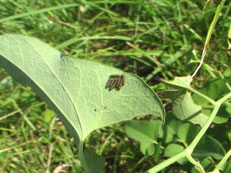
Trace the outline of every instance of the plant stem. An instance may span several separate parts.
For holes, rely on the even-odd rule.
[[[214,17],[212,23],[210,25],[206,38],[205,45],[204,43],[204,48],[202,54],[200,63],[195,72],[193,73],[192,78],[194,78],[194,77],[197,73],[201,67],[203,63],[207,50],[207,47],[210,41],[212,34],[213,31],[218,20],[222,9],[226,0],[221,0],[221,2],[218,6]]]
[[[214,108],[210,116],[209,117],[209,118],[203,127],[197,135],[189,146],[190,149],[193,150],[194,150],[194,149],[198,143],[199,141],[203,136],[211,124],[217,113],[220,107],[221,103],[216,103]]]
[[[83,167],[85,172],[88,173],[90,173],[90,171],[88,167],[87,163],[85,159],[84,152],[84,141],[80,140],[78,147],[78,153],[79,151],[78,155],[79,153],[79,158]]]
[[[228,94],[216,102],[214,101],[209,98],[208,99],[215,105],[213,110],[207,122],[206,123],[194,139],[192,143],[190,144],[188,148],[174,156],[168,159],[156,166],[148,170],[147,173],[155,173],[161,170],[178,160],[184,157],[187,157],[188,160],[198,168],[201,172],[205,172],[202,166],[191,157],[191,154],[196,146],[207,130],[213,121],[222,103],[231,97],[231,93]],[[195,91],[204,98],[208,96],[206,96],[193,89],[193,93]]]
[[[226,154],[216,167],[213,172],[219,171],[219,170],[229,158],[231,155],[231,150],[229,150],[227,154],[226,152]]]
[[[200,163],[194,159],[191,155],[191,153],[187,155],[187,159],[194,165],[196,166],[194,167],[202,173],[206,173],[204,169]]]
[[[185,150],[168,159],[154,167],[148,170],[147,173],[155,173],[163,169],[176,161],[186,156],[188,151],[189,150]]]

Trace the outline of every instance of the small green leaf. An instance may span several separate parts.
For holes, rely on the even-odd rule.
[[[229,119],[229,113],[227,112],[226,105],[222,105],[219,110],[216,116],[213,121],[214,123],[218,124],[222,124],[226,123]]]
[[[130,122],[128,122],[126,123],[125,130],[126,134],[130,137],[134,139],[139,141],[141,143],[140,145],[140,149],[143,154],[146,155],[150,156],[154,154],[155,148],[154,144],[158,143],[157,142],[156,139],[162,136],[163,136],[162,129],[162,122],[159,120],[157,120],[149,122],[145,121],[134,120]]]
[[[165,143],[168,143],[172,141],[175,137],[176,133],[178,129],[178,128],[184,123],[176,118],[175,117],[172,113],[168,113],[166,117],[166,122],[164,126],[164,130],[163,130],[165,133]]]
[[[219,110],[216,116],[213,121],[214,123],[218,124],[222,124],[226,123],[229,119],[229,115],[227,111],[225,110],[224,105],[222,105]],[[203,108],[202,111],[203,114],[208,116],[211,115],[212,111],[213,111],[212,107],[206,107],[208,108]]]
[[[55,115],[54,111],[51,110],[47,108],[47,109],[42,113],[44,117],[44,121],[48,123],[51,121],[51,120]]]
[[[231,171],[231,159],[230,159],[226,162],[225,167],[222,173],[230,173]]]
[[[226,85],[225,80],[224,80],[220,78],[215,78],[206,82],[206,83],[203,87],[203,88],[198,91],[205,95],[216,101],[228,93],[229,91]],[[192,97],[196,104],[201,105],[207,105],[208,103],[209,102],[205,99],[195,94]]]
[[[225,78],[230,78],[231,76],[231,69],[229,68],[228,68],[224,70],[223,75]]]
[[[167,84],[166,86],[165,93],[166,98],[168,98],[172,100],[173,101],[180,97],[186,93],[186,89],[179,87]]]
[[[231,105],[229,105],[231,104],[227,105],[225,109],[226,109],[226,111],[229,115],[231,118]]]
[[[166,148],[164,152],[164,156],[169,157],[173,156],[179,153],[184,150],[184,147],[178,144],[177,144],[171,143],[173,144],[169,144]]]
[[[189,92],[185,92],[187,93],[181,97],[183,98],[178,98],[175,100],[173,100],[173,112],[175,116],[181,120],[185,121],[189,121],[195,124],[200,124],[198,125],[203,126],[206,122],[208,120],[208,116],[205,116],[207,115],[201,113],[201,106],[196,105],[192,99],[191,95]]]
[[[87,163],[88,163],[88,168],[90,173],[103,173],[104,166],[105,162],[105,159],[102,157],[98,155],[89,149],[87,148],[85,148],[84,153],[85,158]]]
[[[230,129],[227,133],[228,140],[231,142],[231,131]]]
[[[178,87],[186,89],[190,88],[190,83],[191,85],[192,80],[191,76],[187,76],[185,77],[174,77],[176,78],[172,81],[166,81],[167,84],[172,85],[176,87]]]
[[[13,86],[13,82],[11,77],[9,76],[4,77],[6,78],[1,79],[0,84],[0,89],[5,89]]]
[[[150,156],[154,154],[155,148],[154,144],[153,143],[145,142],[141,142],[140,147],[141,152],[145,155],[146,155]]]
[[[200,128],[192,124],[188,123],[182,125],[178,128],[177,135],[177,136],[187,144],[189,145],[192,141],[198,132],[199,132]]]
[[[156,120],[151,122],[135,120],[126,123],[125,130],[127,135],[132,138],[141,142],[150,143],[156,143],[156,140],[157,138],[162,136],[162,131],[161,127],[162,123],[160,120]]]

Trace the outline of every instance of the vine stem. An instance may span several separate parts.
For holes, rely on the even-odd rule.
[[[218,102],[218,103],[216,102],[215,106],[210,116],[209,117],[209,118],[203,127],[199,132],[192,142],[189,146],[190,149],[193,150],[194,150],[194,149],[198,143],[199,141],[203,136],[213,121],[213,120],[215,117],[221,105],[222,104]]]
[[[80,160],[85,172],[88,173],[90,173],[90,171],[87,164],[84,154],[84,141],[80,140],[78,147],[78,151],[79,157]]]
[[[226,101],[227,99],[231,98],[231,91],[230,93],[226,95],[216,102],[214,102],[214,106],[215,105],[211,114],[209,118],[203,127],[197,135],[189,146],[183,151],[170,158],[166,160],[154,167],[148,170],[147,173],[155,173],[161,170],[175,162],[180,159],[185,157],[194,165],[203,173],[204,171],[203,167],[199,164],[201,163],[195,161],[191,156],[192,153],[194,149],[209,127],[213,121],[222,103]]]
[[[209,118],[203,127],[197,135],[189,146],[189,149],[190,147],[193,151],[194,149],[198,143],[199,141],[203,136],[213,121],[213,120],[215,117],[222,103],[231,97],[231,91],[230,93],[226,95],[216,102],[215,103],[214,109],[213,110]]]
[[[231,155],[231,148],[226,154],[224,158],[223,156],[223,158],[216,167],[213,172],[219,172],[219,168],[220,170],[224,164],[229,158]]]
[[[199,65],[195,71],[192,75],[192,78],[194,78],[194,77],[197,73],[201,67],[204,61],[205,56],[207,51],[207,45],[206,45],[203,51],[201,60]]]
[[[226,0],[221,0],[221,2],[218,6],[214,17],[212,23],[211,23],[207,34],[206,39],[203,50],[200,63],[196,70],[192,75],[192,77],[193,79],[201,67],[204,61],[205,56],[207,51],[207,48],[209,44],[211,37],[213,31],[218,20],[221,13],[221,11],[223,7]]]
[[[180,159],[185,157],[187,154],[188,150],[185,150],[168,159],[154,167],[148,170],[147,173],[155,173],[163,169],[173,163]]]

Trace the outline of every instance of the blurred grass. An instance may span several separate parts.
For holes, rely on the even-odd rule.
[[[40,39],[74,57],[83,58],[108,64],[139,75],[155,89],[159,89],[163,87],[159,82],[159,78],[170,79],[177,75],[183,76],[193,73],[198,64],[207,32],[218,4],[210,2],[205,6],[205,1],[175,0],[158,1],[150,0],[117,1],[53,0],[36,0],[0,0],[0,34],[9,33],[16,33],[29,35]],[[44,103],[31,90],[18,84],[9,77],[4,70],[0,67],[0,172],[52,172],[62,166],[68,166],[64,168],[67,172],[81,172],[78,161],[76,148],[62,125]],[[121,125],[114,125],[113,128],[104,128],[93,133],[88,139],[87,144],[106,157],[106,166],[107,172],[143,172],[153,164],[153,157],[147,158],[140,153],[139,146],[124,135],[124,131]],[[228,28],[231,20],[229,16],[230,12],[231,2],[227,2],[222,15],[217,25],[209,47],[205,62],[213,69],[221,72],[231,65],[229,52],[227,50],[228,46],[226,40]],[[202,81],[208,79],[210,75],[206,68],[202,68],[198,77]],[[191,59],[198,63],[189,63]]]

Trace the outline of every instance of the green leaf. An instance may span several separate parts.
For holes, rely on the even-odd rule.
[[[37,39],[26,36],[14,34],[8,34],[0,36],[0,63],[16,80],[25,85],[31,86],[36,93],[54,110],[70,133],[76,140],[84,140],[89,133],[96,129],[115,123],[131,119],[137,116],[143,116],[151,114],[164,120],[164,110],[160,100],[154,92],[139,78],[133,75],[128,74],[118,69],[106,66],[102,64],[79,59],[74,59],[63,54],[46,44]],[[126,80],[125,85],[118,91],[115,89],[111,91],[104,88],[111,74],[124,74]]]
[[[48,109],[44,109],[46,110],[42,113],[44,117],[44,121],[47,123],[49,123],[51,120],[55,115],[55,113],[51,110],[47,108]]]
[[[225,80],[221,78],[215,78],[208,80],[201,90],[198,91],[216,101],[217,100],[229,93],[229,90],[226,85],[226,81],[231,80],[228,78]],[[203,115],[205,115],[210,116],[213,109],[210,105],[210,104],[207,100],[203,98],[198,95],[194,94],[192,97],[195,103],[203,106],[202,111]],[[229,117],[228,108],[227,110],[228,105],[226,104],[227,105],[222,105],[213,122],[219,124],[221,124],[227,122]],[[229,72],[227,71],[226,75],[229,75]]]
[[[212,157],[219,160],[223,158],[226,152],[225,151],[222,145],[219,141],[212,137],[207,135],[206,135],[202,137],[202,138],[196,147],[193,153],[193,158],[194,156],[200,159],[203,159],[207,157]]]
[[[231,115],[227,112],[227,108],[226,110],[227,106],[225,105],[221,105],[221,106],[216,116],[213,121],[214,123],[218,124],[222,124],[226,123],[229,119],[229,115]]]
[[[230,79],[231,75],[231,69],[229,68],[228,68],[224,70],[223,75],[225,78],[226,80],[227,78]],[[230,80],[229,79],[229,81],[230,81]]]
[[[169,144],[166,148],[164,154],[164,156],[169,157],[173,156],[179,153],[184,150],[184,147],[178,144],[177,144],[171,143],[173,144]]]
[[[221,105],[221,106],[216,116],[213,121],[214,123],[218,124],[222,124],[226,123],[229,119],[229,115],[230,115],[225,108],[226,107],[225,105]],[[208,107],[210,106],[206,107],[202,109],[202,113],[205,115],[210,116],[213,110],[212,107]]]
[[[9,76],[4,77],[6,78],[1,79],[0,84],[0,89],[5,89],[10,87],[13,86],[13,82],[11,77]]]
[[[191,76],[188,76],[184,77],[174,77],[176,78],[172,81],[166,81],[166,83],[173,86],[182,88],[186,89],[190,88],[190,83],[191,85],[192,80]]]
[[[231,131],[230,129],[227,133],[227,137],[230,142],[231,142]]]
[[[199,159],[203,159],[207,157],[213,157],[216,159],[220,159],[224,156],[225,152],[225,151],[220,142],[214,138],[208,135],[204,135],[196,147],[193,153],[193,156],[199,158]],[[186,123],[188,124],[182,124],[184,125],[180,126],[177,132],[178,137],[185,143],[188,145],[192,142],[195,137],[200,130],[200,128],[192,124]]]
[[[87,148],[85,148],[84,152],[85,158],[88,164],[89,172],[92,173],[103,173],[104,171],[103,172],[105,161],[106,160],[102,157],[98,155],[89,149]]]
[[[135,120],[132,121],[127,123],[126,123],[125,127],[125,131],[128,136],[132,138],[141,142],[150,143],[156,143],[156,140],[157,138],[162,136],[162,131],[161,127],[162,123],[160,120],[156,120],[151,122]]]
[[[226,108],[225,108],[227,113],[229,114],[229,117],[231,117],[231,104],[227,104]]]
[[[165,94],[166,98],[168,98],[172,100],[173,101],[177,99],[179,97],[180,97],[186,93],[186,89],[172,85],[166,84]]]
[[[178,128],[177,135],[178,137],[187,144],[189,145],[192,141],[198,132],[199,132],[200,128],[196,126],[189,123],[187,123],[182,125]]]
[[[125,124],[125,131],[128,136],[134,139],[139,141],[141,143],[140,145],[140,149],[143,154],[149,156],[153,154],[155,150],[155,148],[154,144],[158,143],[157,142],[156,139],[162,136],[163,136],[162,127],[162,123],[160,120],[156,120],[151,122],[135,120],[132,121]]]
[[[178,144],[172,143],[168,145],[167,146],[164,152],[164,156],[169,157],[171,157],[183,151],[184,149],[184,147]],[[181,164],[182,165],[186,163],[187,161],[187,159],[186,158],[182,158],[178,160],[177,159],[177,163]]]
[[[140,147],[141,152],[145,155],[146,155],[150,156],[154,154],[155,148],[154,144],[153,143],[145,142],[141,142]]]
[[[189,121],[195,124],[200,124],[198,125],[203,126],[206,122],[208,120],[208,116],[205,116],[207,115],[201,113],[201,106],[196,105],[192,99],[191,95],[189,92],[185,92],[187,93],[181,97],[183,98],[178,98],[175,100],[173,100],[173,113],[175,116],[181,120],[185,121]]]
[[[164,135],[163,135],[165,138],[165,143],[169,143],[175,139],[175,136],[178,129],[178,128],[184,123],[176,118],[175,117],[172,113],[168,113],[166,117],[166,122],[164,126]]]
[[[205,95],[216,101],[217,100],[221,98],[228,93],[229,93],[229,89],[227,88],[225,80],[224,80],[220,78],[214,78],[206,82],[206,84],[198,91]],[[198,95],[194,94],[192,97],[196,104],[201,105],[207,105],[208,103],[208,101],[207,100],[203,98]]]
[[[231,171],[231,159],[230,159],[226,162],[225,167],[225,169],[224,167],[223,173],[230,173]]]

